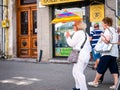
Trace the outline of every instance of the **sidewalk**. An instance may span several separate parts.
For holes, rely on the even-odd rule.
[[[71,90],[72,87],[74,87],[74,80],[72,74],[72,64],[62,64],[56,63],[58,64],[47,62],[41,62],[37,63],[35,62],[21,61],[24,59],[22,59],[18,61],[12,60],[10,60],[0,61],[0,90]],[[110,90],[109,87],[109,86],[113,84],[113,79],[108,70],[105,74],[105,78],[104,79],[103,84],[101,84],[98,88],[90,87],[88,85],[88,90]],[[92,81],[94,79],[96,71],[91,69],[92,68],[87,67],[85,71],[86,79],[87,82]]]

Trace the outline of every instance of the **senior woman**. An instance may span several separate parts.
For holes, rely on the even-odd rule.
[[[102,57],[101,56],[100,61],[98,65],[97,72],[95,78],[92,82],[88,82],[88,85],[95,87],[98,87],[98,82],[101,76],[106,72],[106,71],[108,67],[110,71],[113,76],[114,80],[114,83],[111,87],[110,85],[110,89],[115,89],[116,85],[117,85],[119,72],[118,71],[118,67],[116,61],[117,56],[118,58],[118,48],[117,44],[113,44],[111,51],[107,52],[103,52],[101,53]],[[114,28],[112,27],[112,23],[113,23],[112,19],[108,17],[106,17],[101,21],[103,22],[104,34],[101,34],[101,37],[102,43],[103,41],[105,45],[110,43],[111,42],[116,43],[114,42],[118,42],[118,35]]]
[[[78,62],[73,65],[73,71],[72,71],[75,82],[75,88],[74,86],[73,90],[88,90],[86,83],[86,79],[84,73],[84,71],[86,67],[88,64],[90,57],[91,47],[88,34],[86,34],[87,35],[87,39],[82,49],[81,50],[80,49],[80,48],[83,43],[85,39],[85,32],[84,28],[85,30],[85,24],[81,21],[74,21],[74,23],[73,27],[75,32],[73,36],[72,37],[71,39],[70,34],[69,32],[66,32],[66,38],[68,45],[74,49],[75,49],[79,50],[80,50],[79,56],[78,61]]]

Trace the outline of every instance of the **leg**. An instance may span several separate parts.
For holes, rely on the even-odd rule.
[[[98,65],[99,61],[99,60],[98,58],[95,62],[94,67],[94,69],[96,69]]]
[[[103,74],[96,73],[95,79],[91,82],[88,82],[88,84],[89,86],[98,87],[99,82],[98,84],[98,82],[100,78],[102,75]]]
[[[76,88],[81,90],[88,90],[87,85],[86,85],[86,79],[84,74],[84,71],[88,64],[88,62],[90,58],[90,53],[87,53],[85,51],[81,51],[79,57],[77,64],[76,64],[76,71],[75,71],[75,75],[77,79],[77,83],[78,83],[78,85],[76,85]],[[84,56],[86,55],[87,57],[83,57]],[[82,57],[82,58],[81,57]]]
[[[109,57],[107,56],[102,56],[100,59],[100,61],[97,68],[97,72],[95,78],[92,82],[88,82],[88,85],[92,86],[97,87],[98,85],[99,80],[101,77],[106,71],[108,67],[109,62],[108,64],[109,61]],[[103,67],[104,67],[104,68],[103,69]]]
[[[102,83],[104,78],[104,74],[103,73],[99,80],[99,84],[101,84]]]
[[[87,89],[87,85],[86,85],[86,79],[84,74],[84,69],[86,68],[87,64],[84,63],[82,62],[79,63],[77,68],[79,69],[76,71],[77,80],[78,80],[78,86],[76,86],[77,89],[80,88],[80,90],[89,90]],[[78,72],[79,71],[79,72]]]
[[[111,87],[109,88],[115,88],[118,82],[118,74],[119,76],[118,68],[116,60],[116,57],[112,57],[111,55],[111,59],[109,65],[109,69],[112,74],[114,81],[114,85]]]
[[[76,74],[77,70],[77,65],[75,63],[73,66],[73,71],[72,72],[75,82],[75,87],[78,87],[79,85]]]
[[[95,78],[93,82],[98,83],[99,79],[101,78],[102,74],[99,74],[97,71]]]
[[[112,74],[114,79],[114,85],[116,86],[118,82],[118,74]]]
[[[94,64],[93,69],[96,69],[98,65],[100,59],[99,58],[101,57],[100,53],[99,53],[94,50],[92,50],[92,52],[94,59],[95,63]]]
[[[108,67],[109,63],[109,57],[107,56],[102,56],[100,59],[100,61],[98,65],[96,77],[95,77],[94,81],[97,82],[101,79],[102,79],[102,78]],[[103,67],[104,67],[104,68],[103,69]]]

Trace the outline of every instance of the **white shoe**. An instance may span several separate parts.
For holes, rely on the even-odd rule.
[[[99,84],[92,81],[93,82],[88,82],[88,84],[89,86],[98,87]]]
[[[116,87],[117,86],[114,85],[110,86],[110,89],[115,89]]]

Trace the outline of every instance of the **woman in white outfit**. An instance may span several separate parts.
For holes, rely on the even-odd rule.
[[[90,57],[91,47],[88,34],[86,34],[87,35],[87,39],[82,49],[81,50],[80,49],[80,48],[83,43],[85,39],[85,31],[84,32],[85,26],[85,24],[81,21],[75,21],[73,27],[74,25],[74,30],[75,32],[72,38],[70,37],[70,33],[68,32],[66,32],[66,38],[68,45],[74,49],[75,49],[79,50],[80,50],[80,51],[79,55],[78,62],[73,65],[73,71],[72,71],[74,79],[75,79],[75,88],[72,89],[74,90],[88,90],[87,88],[85,74],[84,76],[84,71],[86,67],[88,64]]]

